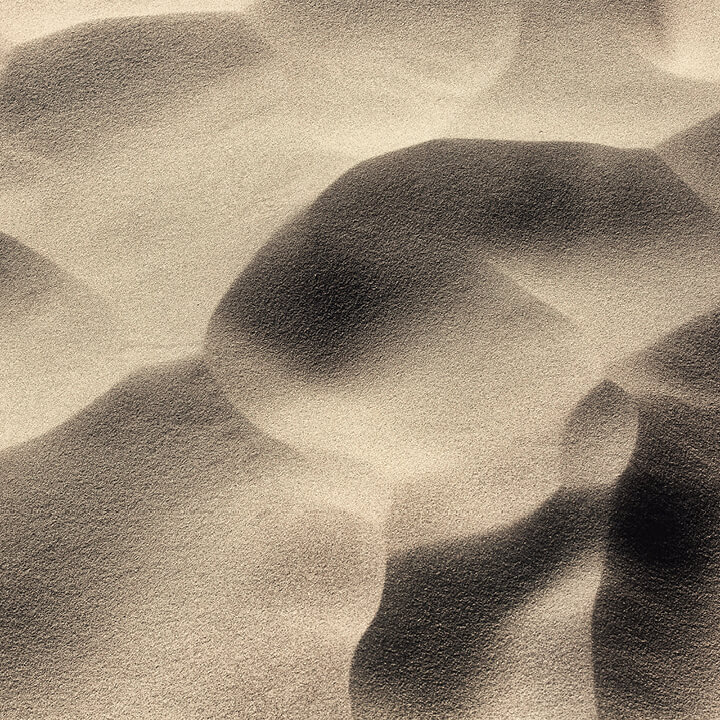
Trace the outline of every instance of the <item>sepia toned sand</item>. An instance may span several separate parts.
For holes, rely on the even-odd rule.
[[[718,173],[717,7],[713,3],[485,2],[214,2],[201,8],[189,0],[107,3],[74,0],[0,7],[0,272],[3,340],[0,358],[0,715],[11,720],[85,719],[434,720],[713,720],[718,714],[717,525]]]

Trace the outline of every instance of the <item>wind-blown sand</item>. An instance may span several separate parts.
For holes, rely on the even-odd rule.
[[[296,718],[361,719],[580,718],[608,720],[714,720],[718,710],[715,628],[715,315],[718,281],[713,125],[720,103],[712,73],[677,69],[677,60],[713,50],[673,47],[667,63],[651,55],[647,12],[608,12],[597,3],[449,3],[373,3],[359,16],[350,4],[261,2],[245,14],[209,12],[94,21],[68,30],[69,17],[91,20],[94,13],[75,6],[48,26],[61,32],[2,49],[0,153],[0,227],[23,242],[0,238],[11,272],[0,287],[7,337],[16,343],[4,405],[14,413],[2,442],[36,438],[1,454],[0,708],[8,718]],[[265,345],[251,385],[238,360],[247,329]],[[358,447],[369,437],[382,443],[353,461],[329,455],[349,439]],[[54,299],[49,323],[29,325],[40,288]],[[345,367],[359,392],[339,393],[334,370]],[[283,243],[300,238],[300,251],[289,264]],[[290,398],[290,424],[272,413]],[[603,363],[646,349],[604,373]],[[295,431],[311,426],[311,452]],[[308,392],[319,380],[328,393]]]

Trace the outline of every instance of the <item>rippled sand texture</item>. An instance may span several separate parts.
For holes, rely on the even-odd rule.
[[[0,717],[15,720],[714,720],[720,717],[718,412],[720,340],[720,4],[716,1],[504,0],[214,0],[49,0],[33,3],[10,0],[0,12]]]

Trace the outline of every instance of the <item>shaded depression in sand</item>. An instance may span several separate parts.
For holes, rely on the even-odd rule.
[[[592,144],[650,147],[719,109],[714,76],[681,59],[714,53],[708,38],[689,48],[681,33],[692,18],[675,9],[671,27],[653,2],[609,12],[598,4],[366,3],[361,13],[347,3],[262,3],[245,13],[198,13],[99,20],[7,49],[0,90],[1,225],[28,246],[2,235],[4,338],[12,344],[13,442],[56,425],[127,372],[159,357],[186,359],[137,371],[68,422],[0,457],[3,485],[0,707],[10,717],[226,717],[429,718],[594,717],[596,698],[601,718],[712,718],[718,708],[714,634],[716,316],[707,314],[625,363],[618,361],[717,305],[716,117],[647,151]],[[665,58],[648,49],[664,33],[673,39]],[[455,135],[553,141],[432,140]],[[609,549],[601,579],[609,493]]]

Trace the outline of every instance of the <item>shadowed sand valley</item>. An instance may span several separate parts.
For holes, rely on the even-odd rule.
[[[718,85],[712,3],[488,2],[218,2],[202,9],[188,0],[158,3],[12,3],[0,44],[0,228],[0,376],[0,715],[9,720],[77,719],[210,720],[715,720],[719,713],[717,418],[720,285]]]

